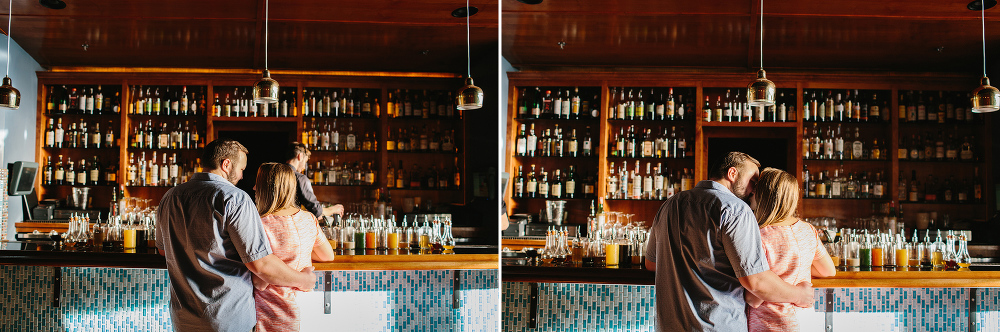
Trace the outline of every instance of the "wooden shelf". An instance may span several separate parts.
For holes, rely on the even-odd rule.
[[[713,121],[711,122],[702,122],[700,126],[707,127],[737,127],[760,128],[766,128],[770,127],[779,128],[796,128],[799,124],[796,122],[721,122]]]
[[[217,122],[298,122],[298,117],[211,117],[212,121]]]

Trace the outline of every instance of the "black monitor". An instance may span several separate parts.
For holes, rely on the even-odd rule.
[[[34,188],[34,183],[39,167],[38,163],[27,161],[18,161],[8,165],[9,175],[8,195],[15,196],[25,195],[31,193]]]

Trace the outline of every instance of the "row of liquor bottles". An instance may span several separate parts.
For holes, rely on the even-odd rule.
[[[389,161],[386,176],[386,187],[400,189],[458,189],[461,184],[461,173],[456,156],[452,169],[445,168],[443,163],[425,170],[416,164],[411,165],[410,169],[405,169],[401,159],[397,168]],[[377,172],[372,162],[341,163],[335,158],[325,162],[317,162],[316,167],[308,170],[307,174],[314,185],[376,185]]]
[[[388,100],[386,106],[386,113],[391,118],[461,118],[461,112],[456,110],[454,102],[452,91],[404,90],[397,89],[388,93]]]
[[[129,157],[125,181],[125,184],[129,186],[175,186],[186,181],[195,173],[202,171],[200,158],[197,158],[193,161],[189,163],[182,163],[178,158],[176,153],[171,154],[164,152],[158,155],[163,157],[158,165],[158,156],[157,152],[152,152],[150,160],[146,160],[146,152],[141,152],[138,159],[135,158],[135,153],[129,153]]]
[[[298,115],[294,90],[286,89],[282,89],[277,102],[266,104],[259,104],[252,99],[251,91],[248,87],[243,89],[235,88],[231,97],[229,93],[224,93],[224,98],[220,99],[220,94],[215,92],[212,110],[213,116],[218,117],[289,117]],[[186,114],[173,114],[176,115],[188,115]]]
[[[320,88],[308,88],[303,90],[304,99],[303,104],[303,115],[309,117],[361,118],[377,118],[380,113],[380,108],[378,96],[381,93],[377,90],[363,89],[356,91],[352,88],[338,89]]]
[[[370,131],[365,130],[364,136],[359,140],[359,136],[355,132],[353,122],[348,122],[346,127],[342,133],[337,121],[319,123],[321,122],[313,120],[311,124],[311,129],[309,123],[303,121],[302,141],[310,150],[319,151],[377,151],[378,147],[376,140],[376,136]]]
[[[130,103],[129,114],[142,115],[201,115],[206,109],[206,96],[205,87],[192,88],[192,92],[189,94],[187,86],[139,86],[131,86],[131,99]],[[193,91],[198,89],[198,93]],[[218,99],[215,104],[218,105]]]
[[[900,122],[918,122],[941,123],[972,122],[978,117],[972,112],[971,103],[971,93],[948,92],[942,91],[908,91],[899,95],[898,116]]]
[[[866,91],[860,92],[856,89],[852,90],[842,91],[824,90],[806,90],[803,94],[803,120],[818,122],[877,122],[890,121],[889,113],[885,100],[878,98],[880,92],[884,97],[889,92],[875,91]]]
[[[88,115],[117,114],[119,113],[120,92],[115,91],[113,95],[110,92],[106,95],[103,90],[102,86],[74,86],[68,89],[66,85],[60,86],[49,86],[49,92],[46,104],[46,112],[49,114],[84,114]]]
[[[676,170],[672,172],[659,163],[653,168],[651,162],[646,163],[645,172],[642,171],[640,161],[635,161],[634,168],[629,169],[629,163],[625,162],[620,164],[620,169],[616,168],[615,163],[611,162],[608,168],[607,185],[607,199],[649,200],[664,200],[679,192],[691,189],[694,185],[694,174],[693,169]]]
[[[859,232],[849,229],[843,229],[839,238],[842,239],[830,245],[835,264],[840,267],[865,269],[874,267],[891,268],[898,270],[925,268],[932,268],[937,270],[966,269],[971,265],[971,257],[968,251],[966,238],[949,230],[943,242],[942,238],[942,231],[938,230],[935,241],[930,240],[930,231],[926,232],[923,241],[919,240],[915,229],[911,241],[907,242],[902,234],[883,233],[879,231],[871,235],[866,230]]]
[[[166,121],[161,122],[159,126],[154,125],[153,120],[149,119],[144,123],[140,121],[136,127],[134,127],[129,139],[129,148],[152,149],[195,149],[204,147],[204,135],[200,133],[196,124],[191,126],[190,121],[176,121],[171,123]]]
[[[571,129],[570,133],[564,134],[558,124],[554,124],[554,128],[548,128],[543,131],[540,138],[535,133],[535,124],[531,123],[528,131],[525,130],[527,124],[520,124],[518,135],[516,138],[516,149],[515,153],[517,156],[540,157],[587,157],[592,156],[594,151],[591,136],[590,126],[586,126],[585,132],[583,138],[578,138],[576,129]]]
[[[596,183],[592,176],[583,176],[578,179],[575,166],[571,165],[565,172],[559,169],[555,169],[550,177],[543,166],[536,174],[536,165],[531,163],[529,172],[525,173],[523,165],[519,165],[517,174],[514,180],[514,197],[521,198],[532,198],[555,199],[565,198],[569,199],[578,198],[594,198]]]
[[[609,144],[609,156],[614,157],[641,158],[679,158],[692,157],[694,152],[692,148],[687,145],[687,137],[683,129],[678,129],[672,125],[669,130],[659,127],[655,133],[651,128],[646,128],[644,133],[640,130],[637,134],[633,124],[625,132],[625,127],[621,127],[618,133],[614,133]],[[662,135],[658,134],[662,131]]]
[[[911,176],[908,183],[904,176],[904,172],[900,171],[897,198],[901,202],[924,203],[983,203],[983,190],[982,181],[979,175],[979,168],[975,167],[973,176],[962,179],[952,175],[939,184],[933,174],[928,174],[925,182],[921,183],[918,179],[916,170],[911,170]]]
[[[776,101],[776,105],[768,107],[751,107],[748,103],[745,96],[741,97],[741,89],[737,89],[734,95],[730,88],[724,95],[717,96],[714,107],[710,104],[711,96],[706,96],[702,111],[702,121],[707,122],[779,122],[795,121],[795,112],[794,103],[789,101],[782,91]]]
[[[694,109],[692,104],[685,104],[684,99],[685,95],[681,94],[674,95],[674,88],[628,88],[622,87],[620,88],[611,88],[611,99],[609,105],[609,118],[619,120],[645,120],[660,121],[685,120],[688,113]],[[693,96],[692,91],[685,90]],[[687,100],[692,101],[693,97]]]
[[[413,163],[408,171],[404,168],[402,160],[398,161],[398,167],[393,167],[392,162],[388,163],[386,178],[386,187],[398,189],[437,189],[441,190],[448,189],[454,190],[460,188],[461,182],[461,171],[456,156],[451,170],[445,167],[443,162],[426,170]]]
[[[314,185],[374,185],[376,180],[377,171],[373,166],[373,162],[367,162],[341,163],[335,158],[328,161],[325,166],[322,161],[317,162],[316,168],[308,169],[306,174]]]
[[[82,119],[77,123],[70,123],[68,130],[63,128],[62,118],[54,119],[49,117],[48,122],[44,135],[44,141],[43,146],[49,148],[111,148],[115,147],[115,134],[113,122],[110,119],[102,132],[99,121],[94,121],[92,126],[88,126],[88,122]]]
[[[966,136],[962,135],[962,139],[957,138],[963,133],[956,128],[954,132],[950,132],[938,131],[937,135],[932,132],[927,132],[921,135],[917,134],[912,135],[908,140],[901,139],[897,153],[898,160],[925,161],[975,161],[979,160],[979,156],[975,153],[975,149],[973,136]]]
[[[108,163],[106,166],[101,163],[98,156],[93,156],[90,162],[85,159],[81,159],[74,161],[70,158],[64,159],[64,155],[59,155],[57,160],[53,160],[51,155],[46,157],[45,165],[43,169],[41,181],[43,185],[65,185],[84,186],[113,185],[117,184],[117,163]]]
[[[836,198],[859,199],[882,199],[889,195],[887,191],[888,184],[883,177],[881,172],[875,172],[873,177],[872,172],[845,172],[843,165],[832,171],[827,170],[810,172],[807,165],[803,165],[803,187],[804,197],[811,198]]]
[[[599,107],[600,101],[599,92],[587,92],[581,93],[579,87],[573,87],[572,91],[567,87],[546,88],[544,91],[540,86],[533,89],[522,87],[517,109],[517,118],[524,119],[598,119],[600,115]],[[552,93],[553,88],[556,94]]]
[[[848,127],[845,132],[841,124],[827,126],[825,131],[816,123],[812,123],[812,126],[803,128],[802,149],[802,159],[845,160],[887,160],[886,147],[880,146],[878,138],[874,138],[868,146],[861,137],[861,127],[853,127],[853,135],[851,135],[852,130]]]

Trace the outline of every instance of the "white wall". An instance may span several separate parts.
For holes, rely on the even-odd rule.
[[[35,161],[37,99],[37,77],[36,72],[44,69],[22,49],[13,39],[10,44],[10,53],[0,50],[0,65],[6,64],[7,59],[11,60],[9,76],[12,80],[12,84],[21,94],[21,101],[19,109],[15,110],[3,109],[0,118],[0,162],[5,168],[7,163],[18,161]],[[22,209],[20,196],[10,197],[8,203],[9,217],[6,231],[8,240],[13,240],[14,228],[12,223],[22,221]],[[0,39],[0,43],[6,43],[6,39]]]

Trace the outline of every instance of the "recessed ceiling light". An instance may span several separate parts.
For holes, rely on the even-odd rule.
[[[542,0],[516,0],[519,1],[519,2],[531,5],[536,5],[542,3]]]
[[[989,9],[993,7],[997,4],[997,0],[977,0],[970,2],[966,7],[970,10],[978,11],[982,10],[981,4],[985,4],[985,9]]]
[[[39,0],[39,3],[43,6],[47,8],[54,9],[63,9],[66,7],[66,3],[64,1],[60,0]]]
[[[476,7],[468,7],[468,14],[466,11],[467,7],[462,7],[455,9],[451,14],[452,16],[458,18],[463,18],[468,16],[472,16],[478,13],[478,8]]]

